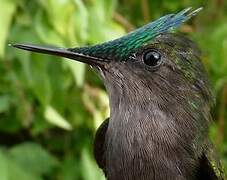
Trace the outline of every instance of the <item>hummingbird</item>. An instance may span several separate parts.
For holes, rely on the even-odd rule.
[[[223,169],[212,144],[209,138],[209,126],[212,121],[211,110],[215,101],[208,78],[207,74],[201,61],[201,52],[195,43],[184,35],[173,31],[199,12],[202,8],[194,9],[190,7],[175,14],[169,14],[162,17],[117,39],[91,46],[71,48],[61,48],[27,44],[12,44],[13,47],[29,51],[64,57],[90,65],[100,76],[104,83],[110,99],[110,116],[101,124],[96,133],[94,141],[94,156],[98,165],[103,171],[108,180],[220,180],[224,179]]]

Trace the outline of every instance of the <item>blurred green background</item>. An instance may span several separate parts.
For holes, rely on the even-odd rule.
[[[94,133],[98,126],[109,115],[108,98],[102,83],[96,74],[88,67],[83,64],[45,55],[33,54],[8,47],[7,44],[11,42],[27,42],[41,44],[47,44],[65,47],[70,47],[93,44],[119,37],[136,28],[167,13],[173,13],[190,6],[195,8],[203,6],[204,10],[197,16],[181,27],[179,31],[188,35],[199,44],[203,53],[202,59],[209,73],[217,99],[217,106],[213,113],[214,117],[210,135],[220,154],[223,163],[227,168],[227,41],[227,1],[221,0],[180,0],[98,0],[0,0],[0,114],[0,180],[40,180],[44,179],[57,180],[99,180],[104,179],[101,172],[96,165],[92,153],[92,148]]]

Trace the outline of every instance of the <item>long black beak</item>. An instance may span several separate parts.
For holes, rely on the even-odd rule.
[[[10,44],[10,46],[21,49],[34,52],[40,53],[53,55],[67,58],[85,63],[91,65],[100,66],[107,62],[105,59],[100,58],[96,57],[81,53],[79,51],[80,48],[78,48],[78,52],[70,51],[70,49],[59,48],[53,47],[49,47],[36,45],[28,44]]]

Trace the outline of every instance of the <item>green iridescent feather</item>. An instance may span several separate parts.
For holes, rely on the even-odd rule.
[[[118,39],[100,44],[92,46],[85,47],[79,48],[70,48],[67,50],[72,51],[78,53],[84,54],[86,55],[98,57],[102,59],[110,59],[123,60],[138,49],[139,48],[149,42],[156,37],[161,34],[164,33],[171,31],[179,27],[183,23],[203,9],[199,8],[193,11],[192,12],[191,8],[187,8],[183,10],[176,14],[169,14],[162,17],[157,20],[146,25]]]

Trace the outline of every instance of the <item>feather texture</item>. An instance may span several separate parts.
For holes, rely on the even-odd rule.
[[[92,56],[98,57],[102,59],[111,59],[115,58],[117,60],[125,60],[128,56],[136,51],[140,47],[145,45],[154,39],[154,38],[163,33],[169,32],[176,29],[177,28],[183,23],[188,20],[202,10],[202,8],[199,8],[193,11],[191,7],[190,7],[183,10],[176,14],[169,14],[162,17],[157,20],[150,23],[118,39],[100,44],[92,46],[79,48],[69,48],[68,50],[70,51],[87,55]]]

